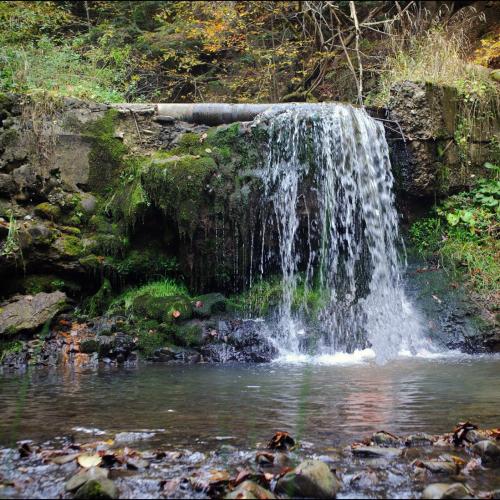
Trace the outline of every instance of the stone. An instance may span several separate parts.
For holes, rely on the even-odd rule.
[[[276,498],[271,492],[252,481],[247,480],[243,482],[235,489],[223,498],[234,500],[232,499],[259,499],[263,500]]]
[[[405,438],[405,445],[409,447],[415,447],[432,446],[435,440],[431,435],[423,433],[416,433]]]
[[[399,456],[402,454],[402,450],[397,448],[388,447],[366,446],[358,446],[356,447],[352,447],[352,452],[354,456],[370,458],[380,458],[391,459]]]
[[[48,245],[52,242],[53,235],[49,228],[42,224],[37,224],[29,227],[28,232],[32,239],[35,245]]]
[[[88,481],[93,480],[98,480],[107,479],[109,474],[109,470],[104,468],[98,467],[92,467],[81,471],[72,477],[66,482],[65,486],[65,490],[69,492],[74,491],[78,489]]]
[[[92,215],[95,213],[97,204],[97,199],[93,195],[89,193],[85,193],[81,198],[80,202],[80,206],[83,212],[84,212],[88,215]]]
[[[41,292],[35,295],[18,296],[12,301],[4,305],[0,306],[0,334],[13,334],[24,331],[34,330],[40,327],[50,320],[65,307],[67,298],[65,293],[58,291],[50,293]]]
[[[427,500],[438,499],[458,499],[465,498],[469,497],[471,493],[467,487],[460,483],[447,484],[443,483],[436,483],[426,487],[422,494],[422,498]]]
[[[17,186],[12,176],[8,174],[6,174],[0,173],[0,195],[4,195],[8,196],[12,194],[17,191]]]
[[[276,486],[276,492],[292,497],[331,498],[335,497],[341,486],[340,482],[325,463],[317,460],[306,460],[298,465],[294,470],[284,475],[278,482]]]
[[[80,487],[76,492],[74,496],[75,499],[113,499],[118,497],[118,490],[113,481],[106,479],[92,479]]]
[[[482,461],[487,463],[494,462],[500,462],[500,446],[494,442],[490,440],[484,440],[480,441],[473,445],[472,450],[481,457]]]
[[[380,446],[391,447],[397,446],[401,444],[401,439],[391,434],[384,431],[380,431],[373,434],[371,440],[375,444]]]
[[[57,206],[47,202],[45,202],[37,205],[34,210],[36,215],[40,217],[54,221],[58,220],[61,216],[61,209]]]
[[[425,469],[432,473],[445,474],[449,474],[451,475],[459,473],[459,467],[456,463],[452,461],[432,460],[426,460],[422,461],[418,460],[412,464],[416,467]]]

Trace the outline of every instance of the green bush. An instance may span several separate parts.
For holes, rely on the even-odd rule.
[[[479,180],[475,188],[470,191],[451,196],[435,209],[436,216],[415,222],[410,229],[410,236],[417,250],[424,256],[434,255],[440,258],[444,265],[452,265],[455,269],[466,268],[468,279],[477,290],[488,295],[497,293],[500,289],[500,242],[498,237],[500,228],[500,167],[492,164],[484,165],[492,172],[493,178]]]

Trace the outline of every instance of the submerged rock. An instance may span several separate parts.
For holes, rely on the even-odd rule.
[[[426,487],[422,494],[422,498],[427,500],[438,499],[454,499],[469,498],[471,493],[467,487],[460,483],[448,484],[440,483],[436,483]]]
[[[356,446],[351,448],[354,456],[370,458],[380,458],[391,459],[399,456],[402,454],[402,450],[397,448],[388,447],[368,446]]]
[[[65,293],[58,291],[51,293],[46,293],[42,292],[35,295],[16,296],[13,301],[0,307],[0,334],[15,334],[22,331],[29,330],[33,330],[40,327],[52,318],[65,307],[67,298]]]
[[[325,463],[317,460],[306,460],[297,466],[293,471],[286,474],[279,480],[276,486],[276,491],[291,497],[333,498],[335,497],[341,486],[340,482]]]
[[[252,481],[247,480],[242,483],[234,490],[224,497],[227,499],[258,499],[263,500],[276,498],[271,492]]]

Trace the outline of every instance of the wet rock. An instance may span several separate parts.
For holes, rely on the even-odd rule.
[[[380,458],[391,459],[399,456],[402,454],[402,450],[397,448],[384,447],[370,446],[355,446],[351,448],[353,455],[358,457],[375,458]]]
[[[480,441],[473,445],[472,450],[481,457],[482,461],[486,463],[500,463],[500,446],[494,442],[490,440],[484,440]]]
[[[249,480],[247,480],[242,483],[234,490],[230,493],[225,496],[226,499],[259,499],[263,500],[268,499],[273,499],[277,498],[271,492],[254,482]]]
[[[422,494],[422,498],[427,500],[438,499],[454,499],[469,498],[471,493],[467,487],[460,483],[448,484],[440,483],[436,483],[426,487]]]
[[[421,433],[417,433],[406,437],[405,441],[405,445],[409,447],[415,447],[432,446],[435,440],[433,436],[429,434]]]
[[[74,496],[75,499],[113,499],[118,497],[118,490],[114,483],[108,479],[92,479],[79,488],[76,492]]]
[[[263,330],[263,323],[252,320],[243,320],[245,321],[221,322],[225,324],[219,326],[220,331],[225,334],[224,337],[227,338],[227,343],[234,348],[238,355],[235,361],[254,362],[268,362],[273,359],[277,352],[275,348],[264,334]]]
[[[92,339],[85,339],[80,342],[80,352],[87,354],[89,354],[94,353],[99,351],[99,343],[96,339],[90,338]]]
[[[413,464],[415,467],[427,470],[432,473],[453,475],[459,472],[460,468],[454,461],[432,460],[428,460],[424,461],[416,460]]]
[[[0,334],[13,334],[27,330],[33,330],[40,327],[55,316],[60,311],[66,306],[66,296],[64,292],[57,291],[52,293],[46,293],[42,292],[32,296],[30,295],[14,297],[14,300],[0,306]]]
[[[333,498],[335,497],[340,488],[340,482],[325,463],[317,460],[307,460],[298,465],[293,471],[286,474],[279,480],[276,486],[276,491],[291,497]]]
[[[372,435],[371,441],[379,446],[388,447],[395,447],[401,444],[401,439],[394,435],[384,431],[379,431]]]

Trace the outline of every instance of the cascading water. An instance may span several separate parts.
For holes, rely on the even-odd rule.
[[[276,259],[282,278],[282,296],[274,339],[281,352],[297,353],[304,349],[305,327],[302,319],[306,301],[300,299],[311,293],[320,294],[323,305],[317,315],[314,353],[329,354],[340,351],[350,352],[371,345],[380,361],[394,356],[402,349],[413,349],[419,337],[419,322],[403,292],[397,246],[399,242],[397,218],[392,191],[393,180],[383,126],[370,117],[364,110],[337,104],[300,105],[271,109],[256,119],[256,124],[266,124],[268,134],[267,157],[260,173],[264,186],[264,201],[270,214],[262,224],[274,226],[279,240],[262,249],[262,261]]]

